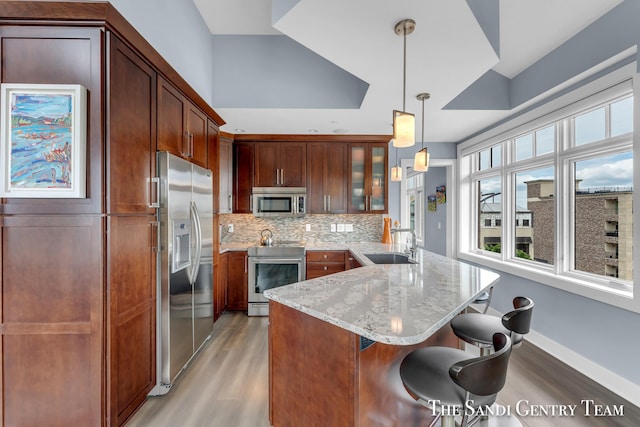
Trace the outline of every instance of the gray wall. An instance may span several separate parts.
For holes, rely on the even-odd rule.
[[[423,227],[424,231],[424,248],[430,251],[446,257],[447,235],[446,237],[447,214],[447,204],[436,204],[437,210],[434,212],[427,209],[423,217],[424,221]],[[447,167],[429,167],[428,171],[424,173],[425,193],[425,204],[428,195],[435,194],[436,186],[447,185],[446,177]]]

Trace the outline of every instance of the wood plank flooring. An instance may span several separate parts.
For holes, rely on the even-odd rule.
[[[268,416],[268,356],[267,339],[268,317],[248,317],[242,313],[224,313],[215,325],[212,338],[187,370],[179,378],[169,394],[158,397],[150,397],[125,426],[131,427],[269,427]],[[564,404],[578,405],[575,417],[528,416],[518,418],[524,427],[572,426],[618,426],[625,427],[640,426],[640,410],[527,342],[512,353],[506,387],[499,395],[498,401],[515,412],[518,401],[527,400],[530,405],[520,405],[521,409],[531,409],[531,405]],[[593,399],[597,404],[624,405],[624,417],[584,417],[584,407],[579,404],[582,399]]]

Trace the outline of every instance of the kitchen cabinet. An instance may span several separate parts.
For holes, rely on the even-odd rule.
[[[115,214],[154,214],[157,200],[158,183],[154,180],[156,159],[155,153],[156,137],[156,73],[151,67],[116,37],[110,36],[110,59],[107,84],[110,101],[108,105],[107,118],[109,137],[108,154],[109,158],[108,203],[109,212]]]
[[[157,151],[168,151],[203,167],[208,167],[207,160],[208,155],[207,132],[207,117],[177,89],[163,78],[159,76],[157,86],[157,124]]]
[[[233,147],[233,213],[252,213],[252,206],[251,199],[252,189],[254,185],[254,143],[248,142],[234,142]]]
[[[254,187],[273,187],[277,186],[300,187],[306,187],[306,143],[286,142],[255,142]]]
[[[227,310],[247,311],[248,307],[248,256],[246,251],[233,251],[225,254],[227,261]]]
[[[347,212],[348,208],[347,201],[348,179],[348,145],[340,143],[308,143],[307,148],[307,213],[315,214],[322,213],[331,213],[338,214]]]
[[[226,253],[219,256],[219,263],[214,268],[215,275],[216,278],[214,286],[214,321],[218,319],[221,314],[227,309],[227,288],[228,266],[228,256]]]
[[[228,134],[222,133],[219,140],[219,213],[233,213],[233,161],[232,140]]]
[[[343,271],[345,270],[345,251],[306,251],[306,278],[307,280]]]
[[[219,143],[219,133],[217,125],[211,120],[207,119],[207,144],[208,150],[207,168],[213,172],[212,176],[213,182],[213,191],[214,195],[213,200],[213,212],[218,213],[220,209],[219,197],[218,197],[220,185],[220,175],[218,171],[220,170]]]
[[[144,401],[156,382],[156,365],[155,361],[156,341],[156,271],[157,225],[155,216],[108,216],[108,265],[107,278],[109,294],[109,373],[108,383],[110,406],[110,417],[114,425],[122,425]]]
[[[86,198],[32,199],[5,198],[0,200],[0,301],[2,305],[0,359],[2,425],[55,425],[122,426],[142,403],[156,381],[156,268],[157,228],[154,205],[156,149],[187,151],[192,161],[207,165],[209,156],[208,146],[217,136],[217,128],[224,122],[108,2],[55,2],[31,1],[26,8],[24,2],[2,2],[3,20],[0,24],[0,78],[2,83],[79,84],[87,88]],[[192,136],[188,144],[183,131]],[[172,135],[174,123],[180,129]]]
[[[350,168],[349,187],[349,213],[388,213],[388,190],[387,185],[388,163],[387,157],[388,143],[351,143],[349,147],[349,162]]]

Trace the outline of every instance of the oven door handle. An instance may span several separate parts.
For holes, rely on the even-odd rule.
[[[276,263],[285,263],[283,262],[292,263],[298,263],[303,262],[303,258],[271,258],[273,257],[264,258],[259,256],[257,257],[250,257],[250,262],[253,263],[263,264]]]

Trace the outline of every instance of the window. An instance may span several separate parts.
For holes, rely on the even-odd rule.
[[[485,263],[500,269],[592,297],[594,288],[611,296],[604,299],[624,306],[625,302],[616,296],[633,297],[634,270],[633,265],[633,144],[633,98],[631,80],[582,98],[573,104],[536,117],[534,110],[512,130],[496,132],[495,138],[477,142],[471,141],[460,144],[459,149],[461,203],[478,206],[477,211],[461,217],[460,258]],[[500,161],[494,162],[493,153],[500,153]]]
[[[416,231],[416,237],[418,244],[422,244],[424,240],[423,223],[424,225],[423,214],[425,212],[424,191],[424,174],[412,172],[414,174],[408,173],[406,180],[406,197],[404,198],[406,205],[406,211],[408,214],[408,226]]]

